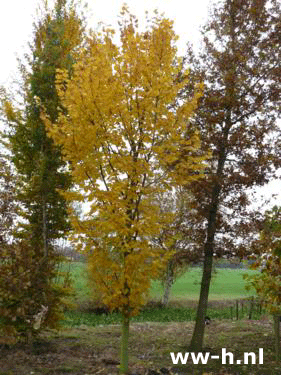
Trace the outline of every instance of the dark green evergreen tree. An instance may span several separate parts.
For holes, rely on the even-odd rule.
[[[73,6],[68,6],[66,0],[57,0],[53,11],[45,10],[45,16],[35,24],[34,40],[31,46],[31,56],[29,63],[30,72],[26,76],[25,106],[23,119],[14,122],[9,137],[14,164],[18,173],[22,176],[23,188],[20,199],[24,207],[26,222],[23,233],[30,239],[32,246],[43,252],[47,257],[54,240],[64,235],[69,228],[67,216],[67,209],[65,200],[57,189],[66,190],[70,187],[71,181],[61,154],[60,150],[47,135],[45,127],[40,117],[42,106],[52,121],[56,121],[61,105],[57,95],[55,85],[56,69],[67,69],[70,75],[75,58],[75,49],[82,43],[83,29],[83,22],[78,16]]]
[[[83,42],[84,34],[84,20],[72,3],[68,4],[66,0],[57,0],[53,9],[44,8],[43,16],[34,24],[34,38],[30,46],[31,50],[26,64],[21,64],[22,81],[20,87],[24,106],[16,106],[7,97],[5,90],[1,90],[2,105],[1,110],[6,127],[7,143],[17,178],[18,188],[17,200],[21,209],[20,214],[23,219],[19,225],[14,243],[3,248],[10,262],[1,271],[6,283],[2,282],[0,292],[3,297],[0,311],[0,315],[7,317],[7,327],[14,326],[11,332],[16,335],[19,331],[25,332],[28,337],[38,331],[39,327],[54,327],[61,317],[62,299],[68,289],[54,283],[58,275],[57,266],[59,258],[54,249],[55,241],[66,235],[69,225],[66,202],[59,190],[65,191],[71,187],[71,180],[67,165],[62,156],[60,149],[48,136],[41,115],[43,109],[50,119],[55,122],[62,107],[55,88],[56,74],[57,69],[66,69],[71,76],[76,53]],[[17,294],[12,294],[13,285],[24,285],[23,291],[19,290]],[[45,312],[44,320],[39,325],[35,318],[40,316],[43,308]],[[18,305],[21,309],[14,309]]]

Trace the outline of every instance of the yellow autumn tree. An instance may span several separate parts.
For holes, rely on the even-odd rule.
[[[260,269],[260,272],[250,276],[246,275],[244,276],[248,282],[246,287],[247,289],[254,288],[262,303],[269,313],[272,314],[274,323],[275,349],[275,353],[276,361],[279,362],[281,358],[280,326],[281,310],[281,207],[274,206],[271,210],[265,212],[263,225],[263,229],[260,233],[260,238],[254,242],[253,251],[256,255],[256,260],[251,267],[254,269]]]
[[[102,294],[104,303],[112,309],[119,309],[123,317],[120,372],[124,374],[128,372],[128,339],[130,318],[138,313],[150,288],[150,281],[158,275],[171,254],[159,247],[154,246],[150,238],[157,235],[173,218],[172,212],[159,215],[159,206],[154,198],[156,193],[173,189],[176,185],[185,184],[198,177],[203,167],[203,157],[199,151],[200,143],[198,133],[190,131],[190,119],[194,112],[201,88],[195,88],[195,95],[189,100],[177,100],[178,94],[187,83],[188,71],[183,68],[183,60],[177,56],[176,38],[171,21],[156,14],[149,20],[146,31],[139,33],[136,18],[124,7],[121,13],[120,32],[120,43],[114,44],[114,31],[107,30],[91,35],[74,68],[73,76],[69,80],[67,72],[60,70],[57,74],[57,88],[63,107],[67,109],[67,114],[61,112],[58,121],[54,124],[45,117],[45,122],[54,141],[61,146],[65,158],[69,163],[77,190],[66,195],[69,200],[86,202],[90,208],[81,219],[72,214],[72,223],[75,230],[75,238],[82,248],[92,254],[89,259],[91,274]]]

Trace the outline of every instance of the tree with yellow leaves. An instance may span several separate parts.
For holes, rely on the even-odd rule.
[[[279,362],[281,358],[280,327],[281,309],[281,207],[274,206],[271,210],[265,212],[263,226],[260,236],[253,244],[252,250],[256,255],[256,260],[252,267],[254,269],[260,269],[260,272],[250,276],[245,274],[245,277],[248,282],[247,289],[254,288],[257,294],[261,300],[263,305],[273,317],[274,324],[275,346],[275,351],[276,361]]]
[[[77,190],[66,194],[67,200],[87,202],[90,210],[79,218],[72,212],[72,221],[76,240],[81,248],[91,253],[89,264],[92,276],[102,293],[104,303],[112,309],[118,309],[123,315],[120,371],[124,375],[128,370],[128,339],[130,318],[138,313],[150,288],[150,281],[158,275],[171,254],[162,247],[154,245],[150,238],[158,234],[174,218],[171,212],[159,214],[159,206],[154,198],[157,192],[171,190],[174,186],[185,184],[200,177],[204,156],[200,155],[199,135],[191,130],[189,121],[194,112],[201,88],[197,87],[195,97],[178,102],[177,97],[187,82],[188,71],[184,69],[182,59],[177,57],[176,38],[171,21],[155,14],[145,32],[139,32],[136,18],[124,7],[121,13],[120,32],[121,44],[115,44],[113,40],[114,32],[108,29],[91,35],[85,48],[80,51],[80,57],[74,67],[73,77],[69,79],[67,71],[59,70],[57,74],[57,91],[67,114],[62,111],[56,123],[45,117],[45,122],[54,141],[61,146],[64,157],[69,163]]]

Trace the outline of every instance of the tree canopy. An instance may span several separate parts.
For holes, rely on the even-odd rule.
[[[57,88],[61,102],[67,113],[61,112],[55,124],[45,115],[45,120],[51,137],[61,146],[64,157],[69,163],[77,190],[64,194],[68,199],[88,202],[89,210],[82,219],[72,216],[76,237],[82,248],[93,254],[90,259],[92,274],[102,291],[105,303],[113,309],[118,308],[122,313],[127,325],[130,317],[136,314],[144,301],[150,285],[150,280],[157,276],[170,254],[150,241],[150,237],[158,234],[163,226],[172,220],[173,212],[160,213],[158,205],[154,198],[157,192],[170,190],[178,184],[186,184],[200,177],[204,157],[198,151],[200,144],[198,132],[187,132],[198,99],[201,94],[199,85],[192,99],[178,101],[178,94],[186,84],[188,73],[183,67],[183,60],[178,58],[175,45],[176,37],[170,20],[155,16],[145,32],[138,32],[136,19],[124,6],[120,30],[121,38],[120,47],[113,42],[113,31],[106,30],[89,38],[87,47],[80,54],[71,79],[66,71],[59,70],[57,76]],[[121,367],[127,371],[123,361]]]
[[[58,110],[61,106],[56,90],[55,81],[56,68],[66,69],[70,75],[72,67],[75,60],[75,50],[82,43],[83,35],[83,22],[73,6],[69,5],[66,0],[57,0],[52,10],[45,5],[43,16],[34,23],[34,39],[30,45],[31,52],[27,57],[26,63],[22,62],[20,68],[23,82],[20,89],[23,100],[23,107],[17,108],[16,104],[3,97],[4,122],[8,125],[5,130],[8,137],[8,146],[12,155],[11,159],[20,177],[21,193],[19,199],[23,208],[25,236],[29,237],[34,247],[39,251],[43,250],[47,253],[54,240],[62,236],[69,228],[65,199],[58,193],[57,188],[66,189],[71,185],[70,177],[65,168],[61,155],[60,150],[47,135],[44,125],[40,117],[40,109],[42,104],[53,121],[58,117]]]
[[[192,341],[193,350],[201,350],[203,345],[204,319],[206,313],[209,287],[211,278],[213,256],[244,256],[252,239],[251,233],[256,233],[255,225],[261,218],[258,211],[251,214],[249,208],[251,201],[251,188],[264,185],[274,177],[281,160],[280,149],[280,127],[277,120],[280,115],[280,5],[276,1],[254,0],[245,1],[239,0],[227,0],[214,6],[211,16],[203,30],[203,44],[199,55],[195,58],[189,51],[186,58],[191,66],[191,82],[201,80],[204,84],[204,95],[200,98],[193,124],[201,134],[201,143],[203,150],[211,150],[212,154],[205,172],[206,178],[195,182],[190,190],[194,208],[193,214],[186,213],[191,225],[192,246],[203,252],[204,262],[200,301],[198,307],[197,322]],[[187,85],[187,95],[190,95],[190,87]]]
[[[6,142],[12,167],[16,176],[16,181],[12,181],[13,176],[5,165],[0,160],[0,182],[4,181],[4,192],[0,186],[0,194],[3,199],[0,208],[0,226],[4,237],[8,222],[17,228],[12,234],[9,227],[10,243],[0,248],[1,258],[1,317],[6,326],[10,328],[17,340],[20,333],[31,336],[37,331],[33,326],[33,317],[44,316],[44,320],[38,325],[53,327],[60,321],[64,307],[63,298],[70,292],[64,285],[57,285],[55,281],[59,275],[61,282],[65,275],[59,274],[57,266],[61,259],[54,249],[54,242],[70,229],[67,211],[67,204],[65,198],[59,194],[58,189],[68,189],[71,184],[70,175],[62,158],[60,150],[48,136],[43,122],[40,117],[41,105],[45,107],[46,111],[52,120],[56,120],[61,104],[56,91],[55,82],[56,68],[65,68],[71,75],[71,67],[75,60],[75,51],[83,39],[83,21],[76,11],[75,7],[64,0],[57,0],[51,10],[45,2],[43,14],[34,24],[34,38],[30,46],[30,52],[26,57],[26,61],[21,63],[19,69],[22,82],[19,81],[20,91],[23,101],[21,105],[17,105],[17,92],[8,93],[1,89],[1,112],[5,126]],[[12,208],[18,205],[16,223],[11,220],[16,216]],[[9,211],[2,214],[5,209]]]

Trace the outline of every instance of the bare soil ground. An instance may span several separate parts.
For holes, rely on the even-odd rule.
[[[259,348],[264,348],[264,364],[242,365],[222,365],[218,359],[209,360],[207,365],[196,365],[189,361],[187,365],[173,366],[169,352],[183,352],[187,351],[193,328],[193,322],[181,323],[135,323],[131,325],[130,346],[130,367],[131,375],[159,375],[172,374],[217,375],[221,374],[236,375],[281,375],[281,364],[274,361],[274,347],[271,321],[264,319],[260,321],[243,320],[239,321],[214,321],[206,327],[205,344],[205,350],[213,355],[221,355],[221,349],[225,348],[233,353],[236,359],[243,359],[243,352],[253,352],[257,354]],[[31,345],[18,344],[11,348],[0,345],[0,375],[43,375],[47,374],[58,375],[64,374],[77,375],[118,375],[120,332],[120,327],[116,325],[94,327],[82,326],[64,330],[59,332],[53,331],[45,332]]]

